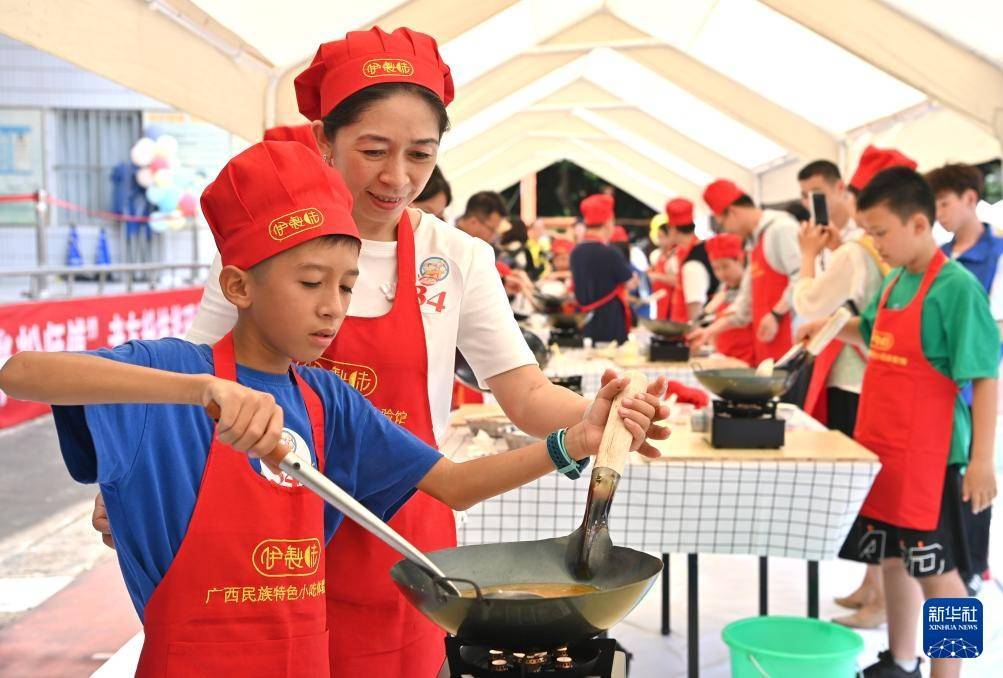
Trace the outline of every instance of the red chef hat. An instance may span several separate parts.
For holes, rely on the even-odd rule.
[[[614,206],[615,202],[613,196],[601,193],[591,195],[582,200],[580,204],[580,209],[586,226],[596,226],[601,225],[613,217],[614,213]]]
[[[684,198],[675,198],[667,202],[665,208],[668,219],[668,225],[671,227],[690,226],[694,223],[693,212],[694,206],[692,202]]]
[[[296,141],[306,146],[318,154],[320,153],[314,133],[310,124],[305,124],[294,126],[278,126],[270,128],[265,131],[263,139],[266,141]]]
[[[733,258],[739,260],[744,260],[744,251],[741,237],[734,234],[724,233],[715,236],[707,240],[705,245],[708,256],[711,260],[715,260],[725,258]]]
[[[551,243],[551,250],[552,254],[568,254],[571,252],[575,245],[574,241],[563,238],[554,238]]]
[[[422,86],[432,91],[447,105],[453,100],[454,86],[449,67],[442,60],[435,40],[431,36],[404,28],[399,28],[388,34],[377,26],[369,30],[349,32],[344,39],[321,44],[311,64],[295,78],[294,83],[300,112],[310,120],[320,120],[342,101],[362,89],[375,84],[390,82],[410,83]]]
[[[245,270],[276,254],[318,237],[330,235],[346,235],[359,238],[359,233],[352,216],[352,198],[339,173],[324,163],[319,154],[298,143],[264,141],[253,145],[229,161],[217,177],[202,193],[201,202],[203,213],[212,231],[224,265],[234,265]]]
[[[850,186],[858,190],[863,190],[875,175],[881,171],[889,168],[903,166],[916,170],[917,162],[895,149],[881,149],[869,144],[865,149],[860,158],[858,166],[850,181]]]
[[[706,187],[703,194],[704,201],[716,216],[721,216],[727,208],[737,200],[746,194],[731,181],[726,179],[717,179]]]
[[[629,242],[629,237],[627,231],[621,225],[616,225],[611,236],[611,242]]]

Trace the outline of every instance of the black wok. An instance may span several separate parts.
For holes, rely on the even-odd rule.
[[[441,628],[465,642],[525,650],[546,649],[587,639],[609,629],[627,615],[649,590],[661,571],[661,559],[632,549],[614,546],[606,566],[587,582],[599,590],[556,598],[518,597],[465,597],[449,593],[419,566],[408,560],[397,563],[389,572],[396,585],[412,604]],[[468,546],[441,550],[426,554],[461,591],[471,591],[475,581],[480,587],[529,583],[583,583],[571,573],[565,562],[568,540],[566,536],[547,540]]]
[[[639,323],[654,334],[666,338],[676,338],[689,333],[692,329],[691,324],[671,321],[657,320],[642,318]]]
[[[471,367],[461,352],[457,348],[455,356],[454,374],[457,380],[469,388],[483,392],[489,392],[491,389],[481,388]],[[526,328],[520,327],[523,337],[533,354],[541,369],[545,368],[549,360],[551,353],[549,348],[541,338]]]
[[[780,369],[774,370],[772,376],[756,376],[754,368],[700,369],[698,365],[694,365],[694,376],[708,390],[723,399],[735,402],[762,403],[784,394],[792,385],[797,372]]]

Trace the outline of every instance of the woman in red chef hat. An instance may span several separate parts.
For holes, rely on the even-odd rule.
[[[310,120],[320,155],[342,175],[354,199],[353,216],[361,234],[360,273],[347,319],[319,364],[339,373],[390,418],[433,446],[447,432],[456,348],[461,351],[481,381],[489,387],[510,419],[523,431],[543,437],[554,428],[580,421],[590,402],[550,383],[542,374],[513,317],[490,246],[409,205],[422,190],[436,165],[440,139],[448,127],[447,107],[454,97],[453,79],[432,37],[403,27],[390,33],[375,27],[320,46],[311,64],[294,80],[300,112]],[[400,556],[354,524],[343,524],[328,546],[339,554],[327,560],[326,581],[332,676],[434,676],[444,660],[443,632],[410,606],[395,588],[387,572]],[[454,546],[457,538],[451,509],[419,491],[395,515],[390,524],[423,552]],[[189,338],[212,343],[232,326],[236,312],[223,299],[211,277]],[[655,382],[650,390],[664,389],[664,382]],[[659,427],[652,437],[668,435]]]

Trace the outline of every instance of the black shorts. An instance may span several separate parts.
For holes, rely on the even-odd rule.
[[[948,466],[945,477],[940,516],[936,529],[928,531],[900,527],[862,516],[857,517],[839,553],[839,557],[869,564],[879,564],[882,559],[901,557],[910,575],[914,577],[922,577],[940,574],[956,569],[966,573],[969,569],[969,557],[962,514],[962,479],[958,465]]]

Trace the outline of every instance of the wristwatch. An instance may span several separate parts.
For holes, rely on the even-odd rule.
[[[587,457],[580,461],[573,460],[568,453],[564,444],[567,428],[561,428],[548,435],[546,440],[547,450],[549,455],[557,470],[564,475],[573,480],[578,479],[589,464],[591,458]]]

